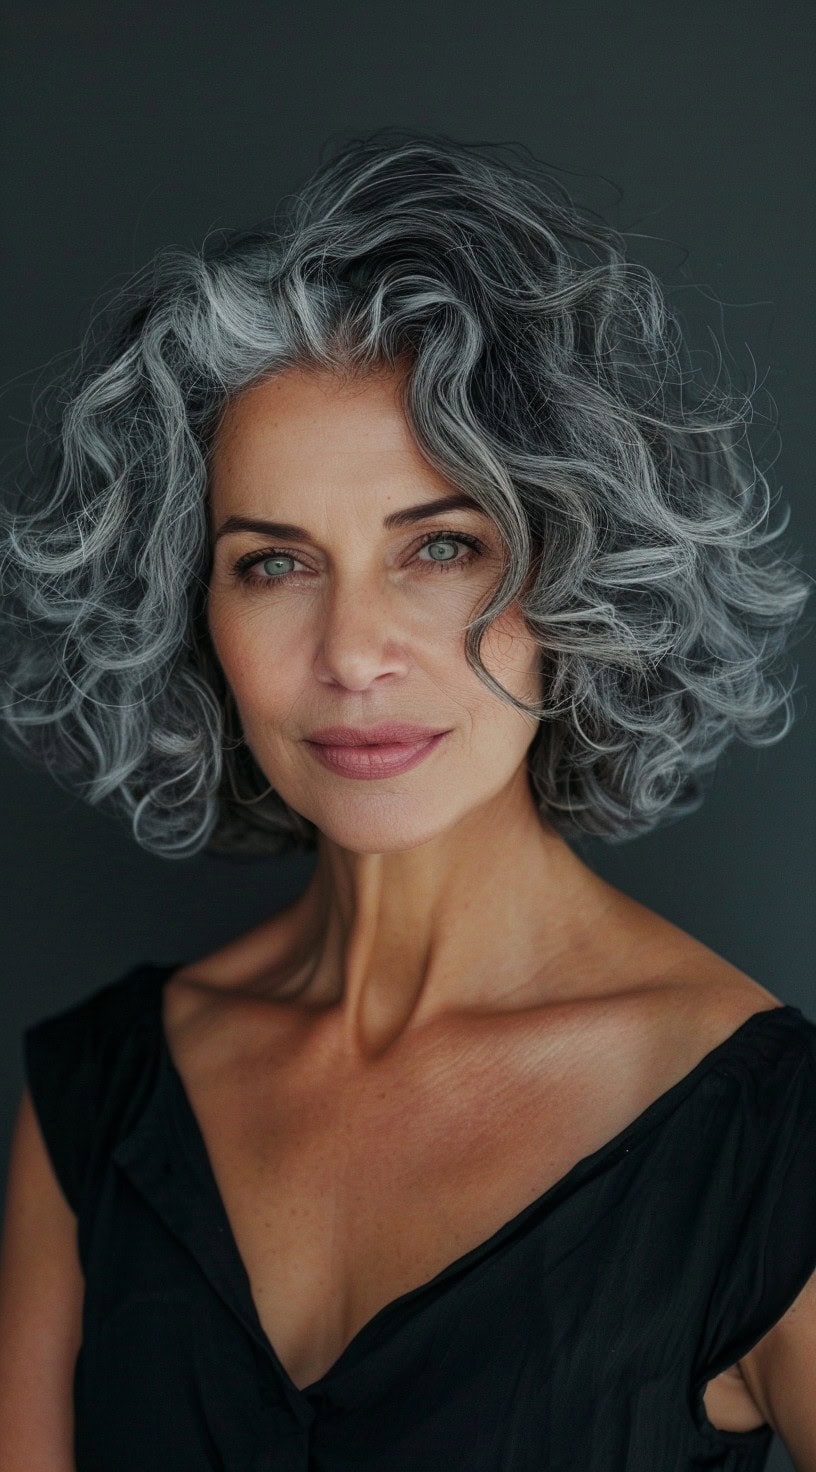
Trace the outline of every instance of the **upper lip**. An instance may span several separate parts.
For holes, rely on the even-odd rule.
[[[320,744],[343,746],[358,746],[390,743],[417,744],[443,732],[438,728],[432,728],[409,722],[387,722],[367,727],[356,727],[341,725],[321,728],[311,733],[307,739]]]

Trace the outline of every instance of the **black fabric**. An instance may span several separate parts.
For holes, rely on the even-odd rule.
[[[177,964],[140,966],[23,1033],[26,1076],[55,1172],[78,1219],[79,1252],[86,1281],[82,1340],[74,1377],[76,1472],[439,1472],[714,1472],[758,1472],[766,1463],[773,1432],[724,1433],[708,1423],[702,1399],[705,1382],[741,1356],[783,1315],[816,1266],[816,1025],[791,1004],[754,1014],[625,1128],[487,1239],[422,1285],[392,1301],[363,1327],[325,1375],[302,1391],[292,1383],[262,1328],[201,1134],[162,1033],[161,988]]]

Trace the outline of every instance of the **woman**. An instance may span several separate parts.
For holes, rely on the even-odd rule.
[[[622,240],[529,166],[445,139],[385,133],[345,148],[310,180],[285,222],[156,259],[152,281],[128,288],[102,346],[83,359],[31,509],[6,516],[4,608],[14,637],[4,702],[7,740],[94,802],[115,803],[142,846],[167,857],[315,850],[314,875],[297,901],[213,954],[170,964],[145,963],[25,1031],[26,1082],[12,1145],[2,1266],[0,1421],[8,1472],[191,1469],[595,1469],[762,1468],[775,1429],[803,1470],[816,1468],[813,1361],[816,1332],[816,1026],[731,963],[597,876],[569,844],[589,833],[619,842],[698,807],[705,773],[735,734],[756,743],[781,739],[791,722],[790,692],[768,676],[808,596],[804,578],[766,545],[767,482],[739,454],[748,404],[693,382],[657,279],[625,259]]]

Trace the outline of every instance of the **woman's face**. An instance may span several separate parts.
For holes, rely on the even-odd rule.
[[[208,623],[215,649],[237,705],[246,741],[263,773],[287,803],[345,849],[381,853],[423,844],[521,781],[526,786],[525,756],[538,724],[494,696],[468,667],[464,652],[464,627],[500,577],[501,541],[489,517],[467,506],[421,518],[416,509],[457,493],[416,448],[397,397],[398,377],[384,372],[347,385],[319,370],[287,369],[244,392],[231,403],[213,446],[210,509],[214,550],[209,589]],[[328,725],[370,726],[383,721],[412,721],[446,733],[411,770],[366,780],[326,768],[306,738]],[[501,684],[527,702],[541,699],[538,650],[515,606],[494,623],[482,642],[482,662]],[[288,524],[288,529],[240,528],[237,520]],[[401,524],[386,525],[386,518],[411,510]]]

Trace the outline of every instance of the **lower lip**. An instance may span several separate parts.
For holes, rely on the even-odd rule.
[[[440,744],[447,732],[442,732],[419,744],[385,743],[373,746],[331,746],[309,741],[305,743],[319,761],[330,770],[348,776],[365,780],[372,780],[397,775],[409,770],[421,762]]]

